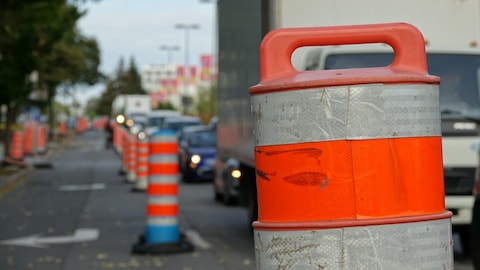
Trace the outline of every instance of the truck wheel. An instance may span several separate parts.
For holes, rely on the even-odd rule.
[[[257,198],[256,177],[255,168],[250,167],[242,164],[240,164],[240,170],[242,171],[242,175],[240,181],[240,190],[241,194],[240,201],[240,205],[244,206],[247,211],[248,219],[248,225],[253,233],[252,222],[258,220],[258,205]]]
[[[228,177],[225,182],[225,187],[223,195],[223,200],[224,204],[229,205],[233,205],[237,202],[236,201],[234,197],[231,193],[233,181],[230,177]]]
[[[462,252],[463,256],[468,257],[470,257],[471,253],[471,251],[470,226],[466,225],[468,226],[460,226],[462,227],[458,228],[458,232],[460,237]]]
[[[473,212],[471,226],[471,237],[470,242],[471,252],[471,256],[475,270],[480,270],[480,195],[479,193],[476,197],[473,209]]]

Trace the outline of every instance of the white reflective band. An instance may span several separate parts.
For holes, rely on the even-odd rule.
[[[138,147],[137,149],[137,153],[148,153],[148,148]]]
[[[143,157],[137,156],[137,161],[139,162],[143,162],[148,163],[148,157]]]
[[[149,175],[149,177],[148,178],[150,183],[159,184],[171,184],[178,183],[178,175]]]
[[[342,86],[286,91],[264,94],[252,95],[251,99],[253,116],[253,128],[256,140],[256,145],[270,145],[337,140],[353,140],[383,138],[414,137],[427,136],[441,136],[438,85],[419,84],[403,85],[364,84],[366,85]]]
[[[318,269],[333,270],[366,269],[389,269],[393,270],[402,269],[428,270],[435,269],[453,269],[453,255],[451,243],[452,239],[450,219],[441,219],[441,220],[383,225],[351,227],[334,229],[316,230],[284,231],[275,230],[271,231],[255,230],[255,246],[258,269]]]
[[[148,172],[148,166],[138,165],[137,163],[137,166],[136,171],[139,172]]]
[[[178,205],[178,201],[177,196],[149,196],[148,199],[148,204],[161,205]]]
[[[148,161],[151,163],[167,163],[169,164],[174,163],[178,163],[178,157],[177,155],[165,154],[166,155],[160,154],[156,154],[158,155],[150,155]]]
[[[174,142],[177,143],[177,137],[174,135],[155,135],[157,136],[152,136],[150,139],[150,143],[170,143]]]
[[[177,225],[178,223],[178,219],[175,217],[151,217],[147,218],[147,225],[158,225],[162,226],[171,225]]]

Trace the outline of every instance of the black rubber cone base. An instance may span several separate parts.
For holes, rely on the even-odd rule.
[[[132,253],[137,254],[147,255],[152,254],[152,255],[159,254],[169,254],[186,252],[190,252],[194,250],[194,246],[188,242],[185,236],[181,233],[179,243],[150,244],[145,242],[145,238],[142,234],[139,238],[139,242],[133,245],[132,249]]]
[[[131,190],[132,193],[146,193],[146,189],[139,189],[135,187],[132,187]]]

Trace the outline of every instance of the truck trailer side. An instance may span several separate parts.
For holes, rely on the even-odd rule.
[[[416,26],[424,34],[430,75],[441,76],[440,102],[442,113],[442,134],[446,207],[453,212],[452,223],[464,242],[468,239],[468,225],[470,224],[473,201],[472,190],[477,175],[480,110],[479,83],[478,76],[480,69],[480,2],[473,0],[460,1],[452,0],[430,0],[408,1],[382,0],[355,1],[341,0],[301,0],[297,1],[281,0],[223,0],[218,2],[219,55],[218,100],[219,107],[218,116],[218,163],[220,172],[224,163],[231,159],[238,160],[242,175],[240,182],[240,203],[249,209],[250,220],[256,220],[256,197],[254,151],[254,140],[251,121],[249,88],[260,81],[259,60],[259,49],[262,38],[270,31],[277,28],[292,27],[309,27],[396,22],[406,22]],[[348,61],[344,62],[347,50],[332,48],[305,48],[295,52],[292,57],[292,64],[298,69],[339,69],[356,67]],[[383,55],[380,60],[372,65],[384,64],[388,65],[391,53],[380,45],[375,45],[369,50],[357,50],[353,47],[349,53],[371,58],[372,54]],[[458,76],[450,77],[447,73],[454,73]],[[447,86],[455,82],[461,86]]]

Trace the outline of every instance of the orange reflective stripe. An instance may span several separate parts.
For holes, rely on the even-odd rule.
[[[33,152],[33,141],[34,137],[33,132],[33,124],[29,123],[26,123],[24,126],[25,133],[24,140],[24,152],[27,154],[32,154]]]
[[[177,195],[178,193],[178,185],[176,184],[155,184],[149,183],[147,191],[148,195]]]
[[[23,133],[19,131],[15,131],[12,136],[13,136],[10,151],[10,156],[15,159],[23,159]]]
[[[163,215],[174,216],[178,215],[178,205],[147,205],[147,215],[151,216],[154,215]]]
[[[445,211],[441,145],[441,137],[423,137],[419,138],[383,139],[356,141],[348,140],[256,147],[255,154],[257,173],[257,180],[259,212],[259,221],[269,222],[294,222],[340,219],[362,219],[439,213]]]
[[[177,143],[166,142],[164,143],[159,142],[153,143],[151,141],[149,148],[149,150],[151,154],[155,154],[159,153],[164,154],[178,153],[178,147]]]
[[[149,174],[176,174],[179,172],[178,165],[179,164],[154,164],[150,163],[149,170]]]

